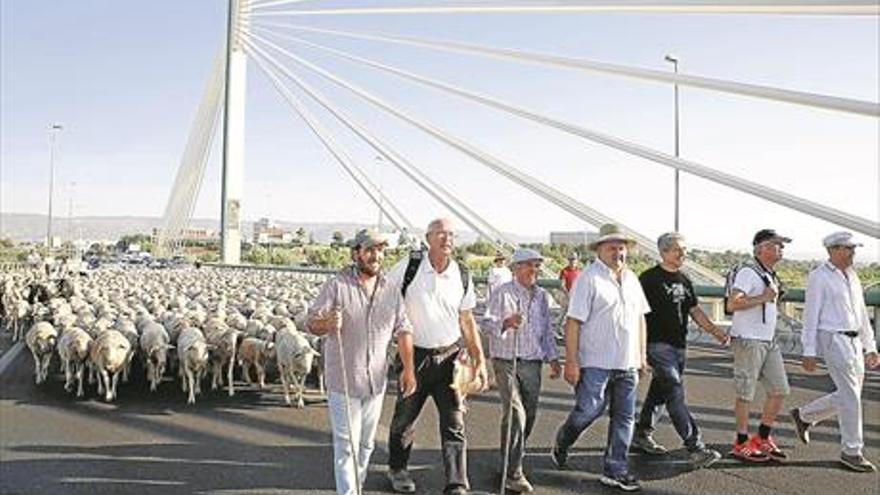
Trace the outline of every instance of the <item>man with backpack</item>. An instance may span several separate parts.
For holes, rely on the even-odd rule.
[[[787,395],[790,391],[781,351],[775,340],[778,309],[777,304],[781,291],[781,284],[773,268],[782,258],[785,244],[791,242],[789,238],[779,235],[772,229],[764,229],[757,232],[753,239],[753,259],[734,267],[728,275],[725,305],[727,311],[732,313],[731,340],[734,362],[733,369],[736,398],[735,402],[736,436],[731,455],[744,462],[757,463],[770,461],[785,462],[789,458],[776,444],[771,434],[773,425]],[[758,434],[749,437],[749,416],[750,408],[759,380],[762,384],[766,394]]]
[[[486,365],[476,323],[472,311],[476,304],[473,284],[465,266],[455,261],[452,255],[455,234],[450,219],[440,218],[429,223],[426,235],[428,252],[414,251],[391,270],[389,278],[395,286],[399,286],[404,298],[406,311],[413,328],[412,334],[402,333],[398,339],[399,373],[399,390],[389,434],[389,480],[395,492],[414,493],[417,487],[407,470],[413,441],[414,425],[428,397],[432,398],[438,411],[446,482],[444,494],[466,495],[468,487],[463,397],[451,388],[456,361],[459,357],[463,341],[474,367],[474,375],[483,390],[488,382]]]

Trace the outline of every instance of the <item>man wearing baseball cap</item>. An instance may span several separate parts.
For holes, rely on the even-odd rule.
[[[509,456],[504,484],[506,490],[529,493],[535,491],[523,472],[523,459],[525,452],[525,444],[534,426],[540,393],[543,363],[551,365],[551,378],[557,378],[561,371],[546,291],[537,286],[537,279],[543,258],[537,251],[519,247],[513,254],[514,279],[501,285],[493,292],[486,309],[484,327],[489,337],[489,347],[502,405],[501,438],[501,453]]]
[[[863,436],[861,395],[866,365],[875,369],[880,363],[873,331],[864,300],[862,286],[857,273],[853,268],[855,248],[860,246],[849,232],[836,232],[824,237],[823,242],[829,257],[827,261],[810,272],[807,283],[802,336],[803,351],[802,364],[805,371],[812,372],[816,370],[818,356],[823,357],[836,390],[790,412],[799,438],[804,443],[810,443],[809,428],[814,424],[837,415],[841,439],[841,464],[856,472],[872,472],[877,468],[863,456],[864,441]]]
[[[787,461],[787,455],[778,448],[771,434],[772,427],[782,406],[784,398],[790,391],[781,351],[774,338],[777,324],[777,302],[781,284],[773,268],[782,259],[784,246],[792,240],[781,235],[772,229],[764,229],[757,232],[753,238],[753,259],[741,265],[735,274],[726,304],[727,310],[733,314],[730,335],[734,361],[733,370],[736,398],[735,403],[736,437],[732,452],[733,457],[745,462]],[[749,413],[758,382],[762,384],[766,395],[757,436],[749,437]]]
[[[388,282],[381,268],[387,241],[381,233],[371,229],[365,229],[358,232],[350,243],[354,264],[344,269],[325,283],[309,310],[307,328],[312,334],[328,336],[324,347],[325,373],[328,390],[328,408],[332,429],[336,490],[339,495],[353,495],[360,492],[358,485],[362,487],[367,476],[369,460],[372,453],[386,386],[387,355],[386,351],[392,336],[412,332],[400,291]]]

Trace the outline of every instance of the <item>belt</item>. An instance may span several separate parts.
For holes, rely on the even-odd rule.
[[[415,351],[423,353],[434,356],[439,355],[445,354],[459,347],[458,341],[452,344],[447,346],[433,348],[429,348],[415,347]]]

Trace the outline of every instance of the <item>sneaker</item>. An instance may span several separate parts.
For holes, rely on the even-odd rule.
[[[703,447],[703,448],[689,452],[689,458],[691,463],[695,469],[707,468],[722,458],[721,454],[717,451],[709,448]]]
[[[464,487],[460,485],[453,486],[455,487],[448,488],[444,491],[444,495],[468,495],[468,490]]]
[[[599,481],[604,485],[611,487],[615,487],[627,492],[638,491],[642,488],[639,482],[635,477],[628,473],[623,473],[616,475],[608,475],[606,474],[601,477]]]
[[[520,475],[519,477],[513,478],[508,477],[505,482],[505,489],[511,491],[518,493],[532,493],[534,490],[534,488],[524,475]]]
[[[840,460],[843,465],[852,471],[861,472],[872,472],[876,471],[876,467],[869,461],[861,455],[850,455],[842,453]]]
[[[567,457],[568,455],[567,450],[563,449],[557,445],[555,445],[551,451],[551,458],[553,462],[557,469],[563,469],[566,467]]]
[[[639,451],[651,455],[663,455],[668,452],[666,448],[660,444],[656,442],[650,434],[635,434],[631,443],[630,450]]]
[[[789,456],[779,449],[772,436],[768,437],[767,439],[763,439],[756,435],[752,438],[756,439],[758,449],[768,455],[770,459],[779,462],[786,462],[789,460]]]
[[[392,487],[393,491],[399,493],[415,493],[416,487],[414,480],[413,480],[405,469],[399,470],[390,470],[387,475]]]
[[[749,463],[762,463],[770,460],[770,456],[759,448],[757,444],[756,437],[752,437],[747,441],[739,444],[735,443],[732,449],[731,454],[733,457],[741,461]]]
[[[805,444],[810,444],[810,435],[809,430],[812,424],[804,421],[801,418],[800,413],[798,408],[790,409],[790,413],[795,427],[796,433],[801,442]]]

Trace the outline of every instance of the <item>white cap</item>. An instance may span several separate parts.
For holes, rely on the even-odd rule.
[[[527,261],[536,260],[542,262],[544,258],[535,250],[527,248],[518,248],[514,251],[512,259],[512,263],[515,264]]]
[[[853,247],[859,247],[863,245],[860,243],[854,242],[852,233],[845,231],[841,231],[830,234],[823,238],[823,245],[827,248],[838,246]]]

